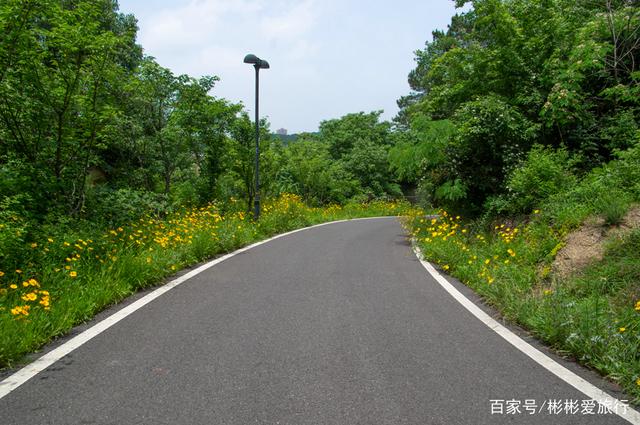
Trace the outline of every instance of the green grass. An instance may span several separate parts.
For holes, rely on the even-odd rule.
[[[322,208],[308,208],[294,195],[286,195],[265,204],[264,212],[259,222],[253,222],[238,212],[220,216],[215,206],[178,213],[161,220],[146,219],[113,229],[64,230],[57,234],[52,229],[38,241],[22,241],[21,250],[16,250],[15,255],[2,257],[0,284],[0,367],[12,367],[19,363],[25,354],[33,352],[52,339],[69,331],[73,326],[91,319],[98,312],[139,290],[157,284],[180,269],[282,232],[323,222],[352,218],[402,214],[410,208],[405,204],[382,202]],[[17,313],[15,308],[29,306],[28,314]],[[30,293],[37,298],[33,300],[27,299]]]
[[[640,303],[640,270],[640,229],[623,238],[610,241],[604,259],[565,279],[558,278],[551,272],[551,264],[567,233],[588,216],[589,208],[573,208],[573,216],[567,217],[569,209],[554,206],[553,214],[544,211],[517,225],[498,223],[483,227],[481,223],[465,223],[450,216],[442,217],[434,223],[419,216],[412,217],[409,225],[426,258],[470,286],[509,319],[518,323],[561,353],[570,356],[618,382],[628,393],[636,404],[640,402]]]
[[[553,272],[552,264],[558,252],[565,244],[567,235],[586,222],[603,224],[612,229],[621,224],[627,212],[640,201],[640,145],[620,153],[615,160],[591,171],[573,184],[546,198],[537,200],[540,207],[527,216],[502,218],[486,217],[465,223],[448,215],[433,223],[416,215],[409,221],[408,226],[428,259],[436,263],[479,293],[506,317],[518,323],[561,353],[571,357],[618,382],[626,390],[634,404],[640,404],[640,228],[624,233],[611,232],[603,259],[563,277]]]

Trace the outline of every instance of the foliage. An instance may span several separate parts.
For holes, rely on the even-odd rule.
[[[411,123],[411,128],[403,135],[402,139],[396,142],[389,152],[389,158],[390,168],[400,181],[408,183],[415,182],[424,174],[437,168],[446,161],[445,149],[449,140],[453,135],[455,131],[454,125],[449,120],[434,121],[421,116],[416,116]]]
[[[284,162],[285,166],[280,172],[278,177],[281,190],[300,194],[304,200],[314,205],[342,204],[361,191],[360,183],[351,172],[345,166],[343,162],[332,161],[329,153],[328,144],[322,141],[314,140],[298,140],[290,145],[284,152]]]
[[[447,158],[457,179],[461,180],[466,188],[465,200],[471,209],[480,207],[486,198],[503,190],[505,177],[531,147],[537,127],[517,110],[501,99],[491,96],[465,103],[454,116],[458,131],[447,148]]]
[[[577,180],[571,170],[571,159],[566,149],[555,150],[537,145],[527,154],[527,159],[511,172],[507,182],[507,205],[502,212],[521,214],[527,213],[533,210],[548,198],[558,193],[565,192],[575,185]]]
[[[566,235],[592,216],[603,216],[605,226],[618,225],[634,202],[640,201],[637,190],[639,156],[637,146],[620,154],[619,158],[593,170],[580,179],[571,174],[571,161],[566,150],[554,150],[537,146],[530,153],[527,160],[510,175],[509,186],[515,190],[504,199],[505,210],[529,214],[493,222],[485,217],[467,222],[442,210],[432,219],[426,218],[424,211],[415,213],[407,219],[407,226],[425,256],[478,292],[507,318],[515,321],[546,342],[619,382],[636,401],[640,403],[640,368],[636,357],[640,347],[640,296],[637,285],[640,260],[638,247],[639,229],[610,240],[603,259],[567,277],[555,275],[551,263],[564,243]],[[534,208],[525,212],[527,206]]]
[[[359,140],[366,140],[371,142],[376,145],[384,145],[389,144],[389,138],[390,124],[385,122],[380,123],[379,120],[382,111],[376,111],[367,114],[363,112],[346,115],[338,119],[327,120],[320,123],[320,125],[318,137],[327,143],[332,158],[339,159],[352,150],[355,144]]]
[[[434,31],[432,40],[415,53],[416,67],[409,75],[410,94],[398,102],[401,110],[396,120],[401,128],[412,129],[413,123],[428,120],[452,120],[458,129],[441,150],[447,154],[440,164],[417,171],[417,167],[394,167],[398,176],[422,187],[421,191],[433,194],[427,200],[435,204],[459,209],[463,207],[474,215],[483,213],[483,204],[490,208],[492,213],[527,209],[531,205],[511,205],[505,180],[534,144],[566,149],[569,155],[580,160],[575,162],[576,172],[584,173],[613,159],[617,152],[631,148],[638,140],[640,116],[640,73],[637,67],[640,57],[640,9],[635,2],[628,0],[600,2],[571,2],[563,0],[475,0],[456,2],[470,6],[468,10],[453,17],[447,31]],[[396,164],[401,156],[400,151],[392,153]],[[409,151],[402,144],[405,157]]]
[[[170,213],[163,219],[148,215],[119,226],[98,230],[89,227],[84,229],[50,228],[33,240],[20,231],[25,223],[11,217],[17,206],[3,205],[0,214],[7,226],[0,227],[0,245],[13,248],[0,256],[0,367],[10,366],[27,353],[36,349],[57,335],[90,318],[99,311],[138,289],[152,285],[181,268],[281,232],[317,223],[347,218],[402,214],[409,208],[406,204],[377,201],[370,204],[335,205],[325,208],[310,208],[296,195],[285,194],[264,203],[263,212],[260,222],[254,222],[242,211],[223,214],[215,204]],[[6,239],[20,232],[24,237]],[[131,199],[134,194],[126,193],[122,197]]]
[[[280,182],[287,189],[304,196],[308,200],[317,204],[336,202],[342,203],[352,198],[367,200],[382,198],[395,198],[401,195],[401,191],[389,169],[389,150],[395,141],[389,122],[379,122],[381,111],[366,113],[348,114],[338,119],[322,121],[319,133],[311,135],[303,135],[286,147],[284,159],[287,165],[280,174]]]

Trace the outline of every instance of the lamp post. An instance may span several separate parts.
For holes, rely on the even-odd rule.
[[[259,188],[260,184],[259,175],[259,69],[269,69],[269,64],[267,61],[263,60],[252,54],[247,54],[244,59],[244,63],[252,64],[255,69],[255,136],[256,140],[255,157],[255,185],[254,208],[254,219],[258,221],[260,214],[260,197]]]

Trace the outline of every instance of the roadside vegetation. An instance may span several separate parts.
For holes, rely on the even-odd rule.
[[[252,124],[243,106],[215,96],[217,77],[176,75],[159,64],[136,43],[137,23],[134,16],[120,14],[115,0],[7,1],[0,4],[0,281],[0,364],[5,366],[113,302],[188,265],[278,232],[326,220],[369,215],[408,214],[407,225],[427,257],[480,293],[490,303],[553,347],[619,382],[638,403],[640,399],[640,290],[638,210],[640,201],[640,8],[634,0],[581,1],[557,0],[455,0],[460,9],[446,30],[435,30],[423,48],[415,52],[416,67],[409,75],[410,93],[398,100],[399,112],[392,122],[381,121],[381,111],[357,112],[321,122],[318,131],[283,141],[269,134],[269,122],[261,121],[261,199],[267,199],[264,216],[256,223],[251,216],[254,192]],[[395,200],[408,195],[421,209],[413,210]]]
[[[366,204],[333,205],[322,208],[312,208],[305,205],[297,195],[284,194],[264,204],[261,220],[255,223],[242,210],[222,212],[216,204],[179,211],[162,218],[147,216],[115,228],[106,229],[97,233],[91,228],[59,231],[54,228],[27,243],[17,243],[9,264],[6,260],[0,275],[0,366],[7,367],[20,360],[23,355],[37,349],[52,338],[89,319],[102,309],[119,301],[139,289],[154,285],[183,268],[276,234],[318,223],[348,218],[405,214],[409,207],[406,203],[377,201]],[[14,227],[9,232],[20,232]]]
[[[640,202],[640,185],[631,183],[640,181],[640,149],[636,147],[618,159],[591,172],[577,184],[568,186],[544,199],[538,198],[529,214],[512,217],[484,217],[471,220],[450,214],[443,210],[426,211],[436,218],[425,218],[425,211],[416,211],[406,221],[407,227],[426,258],[439,265],[440,269],[458,278],[481,295],[507,318],[519,324],[563,354],[595,369],[619,383],[638,402],[640,398],[640,223],[636,217],[640,210],[633,202]],[[562,251],[578,241],[567,240],[584,222],[602,236],[595,244],[589,239],[587,248],[581,247],[575,262],[563,267]],[[513,172],[509,182],[515,185],[530,164],[526,163]],[[601,256],[589,257],[589,249],[598,248],[598,243],[603,252]],[[535,151],[530,154],[530,160],[539,161],[540,152]],[[567,173],[564,163],[558,163],[557,172]],[[612,186],[619,190],[612,199]]]
[[[489,303],[554,348],[620,383],[637,404],[640,400],[640,224],[636,218],[640,199],[640,8],[635,1],[588,2],[511,0],[460,1],[471,9],[454,17],[447,31],[436,31],[424,49],[416,52],[416,67],[408,77],[414,92],[398,101],[402,108],[397,121],[409,137],[390,149],[390,163],[401,182],[415,185],[419,202],[427,214],[436,214],[438,218],[428,220],[421,212],[407,221],[408,227],[427,258],[480,293]]]
[[[117,1],[54,1],[10,0],[0,3],[0,171],[0,367],[10,366],[26,354],[138,289],[153,285],[184,267],[280,232],[334,219],[401,214],[408,206],[393,201],[402,194],[388,166],[388,152],[395,139],[390,123],[380,121],[381,112],[357,113],[322,122],[317,133],[298,135],[295,141],[286,143],[269,133],[269,123],[262,120],[260,145],[262,215],[259,221],[253,220],[255,129],[242,105],[215,96],[218,77],[178,75],[160,65],[136,43],[137,23],[134,16],[119,13]]]

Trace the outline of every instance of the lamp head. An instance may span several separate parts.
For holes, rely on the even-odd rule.
[[[247,54],[244,59],[244,63],[253,64],[256,68],[263,69],[269,69],[270,67],[268,62],[259,58],[253,54]]]
[[[254,64],[254,65],[259,63],[261,61],[258,57],[253,54],[247,54],[244,59],[244,63]]]

